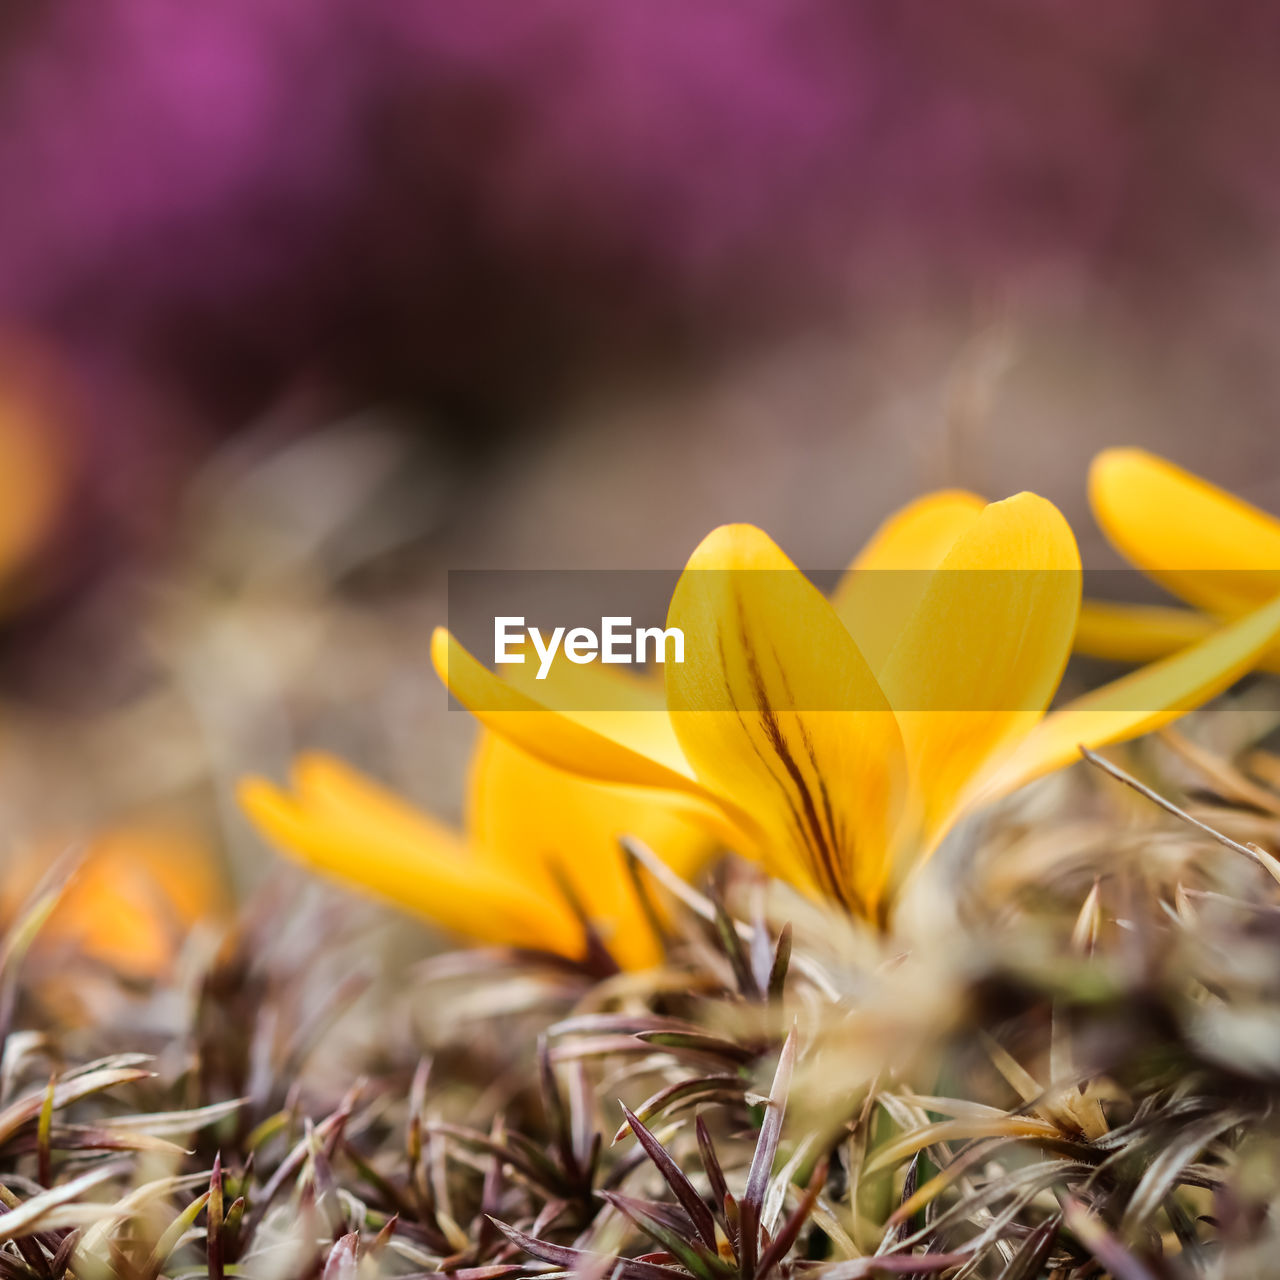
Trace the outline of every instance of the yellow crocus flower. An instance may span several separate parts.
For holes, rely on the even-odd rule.
[[[1280,632],[1280,601],[1271,603],[1173,657],[1145,668],[1045,715],[1072,647],[1081,593],[1079,554],[1069,526],[1052,503],[1027,492],[990,506],[972,494],[949,492],[927,496],[886,522],[828,601],[761,530],[745,524],[717,528],[696,549],[673,594],[667,623],[686,635],[685,662],[666,666],[666,705],[586,700],[581,667],[543,685],[496,677],[443,629],[433,636],[433,661],[455,697],[493,732],[556,767],[595,781],[657,790],[697,805],[697,813],[736,848],[813,896],[834,900],[854,914],[882,923],[905,876],[923,861],[961,815],[1077,758],[1079,744],[1097,746],[1145,733],[1225,689]]]
[[[463,832],[438,822],[337,759],[315,753],[295,762],[291,789],[285,791],[257,777],[241,783],[240,800],[253,822],[273,843],[315,871],[426,917],[453,932],[480,942],[546,950],[580,960],[586,949],[583,914],[616,961],[625,968],[647,967],[660,957],[660,945],[620,853],[618,836],[635,835],[660,852],[678,874],[690,875],[711,849],[707,835],[670,808],[644,795],[584,782],[546,765],[488,734],[482,734],[472,759]]]
[[[1115,448],[1097,455],[1090,470],[1090,498],[1097,522],[1119,553],[1195,610],[1171,606],[1114,604],[1095,600],[1083,603],[1076,649],[1092,656],[1139,662],[1159,658],[1196,642],[1220,627],[1222,618],[1236,618],[1280,593],[1280,520],[1160,457],[1136,448]],[[1273,647],[1259,656],[1257,666],[1280,673],[1280,648]]]

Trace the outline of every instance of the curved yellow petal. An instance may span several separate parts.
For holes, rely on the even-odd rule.
[[[1178,652],[1214,634],[1221,629],[1221,622],[1208,614],[1183,608],[1155,605],[1128,605],[1086,599],[1082,604],[1077,630],[1075,650],[1085,656],[1137,664],[1156,660]],[[1256,664],[1258,669],[1280,674],[1280,647],[1274,647],[1261,654]]]
[[[886,886],[906,788],[900,734],[884,697],[848,631],[821,594],[763,532],[747,524],[717,528],[696,549],[676,586],[667,625],[683,630],[686,661],[666,666],[668,701],[677,737],[700,779],[753,818],[762,836],[760,855],[775,873],[860,913],[875,914]]]
[[[565,685],[548,681],[546,691],[538,687],[536,696],[512,680],[499,677],[474,658],[447,630],[438,627],[432,635],[431,654],[436,671],[453,696],[486,727],[547,763],[598,781],[664,788],[698,794],[703,792],[683,758],[672,760],[665,747],[664,713],[606,707],[596,710],[574,705],[576,697],[564,695]],[[561,689],[560,708],[552,706],[552,694]]]
[[[338,762],[312,757],[304,762],[297,792],[292,795],[259,778],[248,778],[239,785],[239,801],[252,822],[278,847],[318,873],[434,920],[447,929],[484,942],[544,947],[572,955],[581,954],[582,930],[559,896],[533,890],[486,867],[456,833],[436,823]]]
[[[969,529],[987,505],[983,497],[961,490],[946,490],[928,494],[902,508],[884,521],[845,573],[832,595],[832,605],[853,636],[872,670],[879,670],[928,586],[929,572],[939,565],[962,533]]]
[[[491,852],[495,868],[518,881],[532,869],[552,865],[578,901],[615,959],[625,968],[641,968],[660,960],[660,947],[617,843],[622,835],[638,836],[681,876],[692,876],[716,847],[702,826],[678,812],[667,793],[613,787],[592,783],[545,764],[487,732],[483,733],[473,761],[468,791],[468,829],[475,840]]]
[[[987,500],[971,491],[952,489],[934,491],[907,504],[883,521],[850,566],[850,571],[896,569],[927,570],[938,566],[961,534],[969,528],[988,505]]]
[[[634,702],[617,704],[617,688],[608,688],[607,705],[597,711],[583,706],[582,692],[594,689],[599,695],[605,687],[592,681],[587,667],[575,676],[564,666],[555,681],[548,680],[547,698],[556,697],[562,709],[552,709],[539,686],[537,696],[484,668],[445,628],[435,629],[431,649],[434,668],[453,696],[486,727],[518,748],[553,766],[591,781],[664,790],[700,801],[698,813],[722,838],[733,839],[741,814],[726,812],[727,806],[697,779],[679,747],[665,710],[651,710],[642,693],[633,692]]]
[[[443,860],[451,865],[468,862],[471,856],[463,837],[455,829],[437,820],[336,757],[320,752],[307,752],[295,758],[291,770],[292,790],[298,802],[317,820],[327,821],[338,829],[359,829],[416,848],[425,860]]]
[[[1275,646],[1280,635],[1280,603],[1280,598],[1227,626],[1190,648],[1141,669],[1069,703],[1049,716],[975,790],[975,801],[992,799],[1077,759],[1079,745],[1095,747],[1136,737],[1160,727],[1220,694],[1255,665],[1260,654]]]
[[[1222,623],[1213,617],[1190,609],[1158,605],[1133,605],[1086,599],[1082,603],[1077,625],[1075,651],[1086,656],[1121,662],[1143,663],[1167,656],[1200,641],[1220,629]]]
[[[1119,552],[1176,595],[1211,612],[1236,615],[1259,606],[1280,592],[1280,520],[1161,458],[1139,449],[1107,449],[1093,460],[1089,479],[1090,500],[1098,523]]]
[[[1080,597],[1080,562],[1075,540],[1064,518],[1049,501],[1025,492],[987,507],[960,536],[942,561],[882,670],[881,683],[899,719],[924,808],[926,845],[948,824],[962,790],[1006,744],[1031,731],[1054,695],[1070,652]]]

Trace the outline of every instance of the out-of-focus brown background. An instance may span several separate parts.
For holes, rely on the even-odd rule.
[[[1032,487],[1063,506],[1090,564],[1112,564],[1083,505],[1085,465],[1100,446],[1140,442],[1280,510],[1278,310],[1280,299],[1280,11],[1264,0],[1019,3],[678,2],[415,5],[379,0],[339,9],[299,0],[224,0],[216,5],[11,0],[0,20],[0,550],[4,573],[0,789],[10,864],[39,868],[60,848],[106,842],[158,867],[209,859],[244,884],[272,865],[235,815],[228,787],[247,768],[280,773],[300,745],[331,746],[444,813],[457,813],[467,723],[447,713],[424,656],[450,567],[677,566],[707,529],[729,518],[762,523],[802,565],[837,567],[891,508],[929,486],[964,483],[995,497]]]

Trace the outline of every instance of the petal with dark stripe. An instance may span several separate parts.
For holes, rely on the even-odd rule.
[[[685,633],[685,663],[666,666],[668,702],[677,738],[701,782],[751,815],[763,833],[765,863],[778,875],[836,901],[858,915],[878,912],[907,800],[905,761],[899,729],[881,690],[851,635],[822,595],[762,531],[746,524],[715,529],[694,552],[674,592],[667,623]]]

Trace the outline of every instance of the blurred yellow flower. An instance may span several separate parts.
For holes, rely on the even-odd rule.
[[[1194,609],[1155,605],[1129,605],[1087,600],[1083,604],[1076,644],[1081,653],[1123,661],[1144,662],[1182,649],[1218,629],[1223,618],[1236,618],[1280,594],[1280,520],[1154,454],[1133,447],[1106,450],[1093,461],[1090,474],[1090,499],[1097,521],[1119,553]],[[1280,648],[1270,647],[1256,665],[1280,673]]]
[[[433,638],[433,661],[454,695],[490,729],[556,767],[597,781],[656,789],[698,804],[701,818],[779,877],[868,919],[883,921],[897,889],[962,814],[1078,757],[1078,744],[1096,746],[1144,733],[1223,690],[1280,634],[1280,602],[1273,603],[1174,657],[1136,672],[1046,715],[1071,649],[1081,594],[1079,555],[1071,531],[1053,504],[1027,492],[990,506],[970,493],[944,492],[918,501],[885,523],[828,601],[761,530],[743,524],[717,528],[696,549],[673,595],[667,622],[686,634],[686,661],[666,664],[666,705],[587,699],[591,668],[564,669],[557,684],[498,679],[442,629]]]
[[[635,835],[657,850],[679,875],[690,875],[711,849],[707,835],[671,809],[644,795],[585,782],[548,766],[488,734],[482,734],[472,760],[463,833],[440,823],[334,758],[312,754],[295,762],[292,790],[283,791],[260,779],[247,779],[240,788],[241,803],[260,830],[275,844],[313,870],[425,916],[453,932],[482,942],[546,950],[579,959],[587,947],[582,915],[618,963],[625,968],[641,968],[660,959],[660,945],[620,851],[618,836]]]
[[[217,920],[228,907],[225,884],[207,842],[187,824],[173,819],[140,819],[104,829],[93,838],[37,938],[38,948],[68,946],[135,978],[160,976],[169,967],[193,924],[202,920]],[[48,843],[8,867],[0,900],[0,915],[12,920],[64,843]]]

